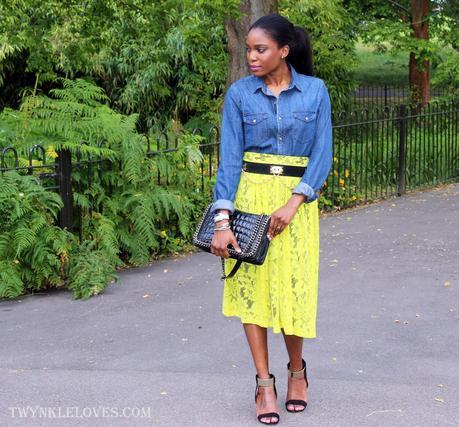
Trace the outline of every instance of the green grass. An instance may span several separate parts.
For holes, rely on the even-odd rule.
[[[355,78],[359,85],[403,85],[408,84],[408,75],[409,53],[401,51],[393,53],[387,52],[377,52],[374,47],[358,42],[356,45],[357,60],[359,65],[355,71]],[[443,57],[448,55],[448,49],[444,48],[439,54]],[[432,64],[431,71],[431,78],[435,75],[435,64]]]
[[[394,54],[387,52],[382,53],[376,52],[372,46],[368,46],[358,42],[356,48],[357,59],[359,64],[355,72],[355,76],[359,85],[399,85],[408,83],[408,66],[409,52],[398,52]]]

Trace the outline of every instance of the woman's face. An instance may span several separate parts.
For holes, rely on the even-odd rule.
[[[287,56],[289,49],[288,45],[278,49],[277,42],[270,37],[262,28],[252,28],[249,32],[246,38],[246,55],[250,70],[254,75],[263,76],[278,68],[282,62],[282,58]]]

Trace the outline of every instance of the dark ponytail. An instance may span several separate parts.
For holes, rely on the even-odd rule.
[[[271,38],[277,42],[279,48],[286,45],[289,45],[289,53],[286,59],[295,69],[299,73],[311,76],[314,76],[312,49],[310,39],[307,31],[301,27],[295,26],[287,19],[275,13],[260,17],[250,28],[249,31],[253,28],[260,28],[269,34]]]

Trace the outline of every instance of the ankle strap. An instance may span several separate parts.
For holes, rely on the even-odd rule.
[[[304,368],[299,371],[292,371],[288,370],[288,376],[291,378],[304,378],[304,374],[305,368]]]
[[[290,363],[287,364],[288,372],[288,376],[291,378],[304,378],[305,376],[306,364],[303,358],[302,361],[303,367],[301,370],[297,371],[292,371],[289,369],[290,365]]]
[[[270,378],[265,379],[261,378],[257,375],[256,376],[257,385],[261,387],[266,387],[275,385],[274,384],[274,378],[273,374],[270,374]]]

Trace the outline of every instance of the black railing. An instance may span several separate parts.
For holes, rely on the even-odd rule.
[[[391,106],[411,103],[414,97],[408,85],[391,85],[369,86],[361,85],[352,92],[350,99],[350,108],[360,108],[365,107],[369,108]],[[430,87],[430,95],[432,98],[439,97],[447,97],[449,94],[447,89],[443,87]]]
[[[450,101],[433,102],[425,107],[418,105],[366,109],[333,115],[334,160],[331,172],[321,192],[321,202],[324,209],[341,208],[384,197],[404,194],[407,189],[419,188],[459,179],[459,134],[458,125],[459,99]],[[60,151],[56,159],[49,159],[44,149],[36,144],[28,153],[29,157],[25,164],[20,164],[20,158],[14,147],[4,147],[0,154],[0,171],[18,170],[28,174],[36,174],[47,189],[58,190],[65,204],[60,217],[60,226],[72,229],[74,216],[81,217],[81,211],[75,209],[74,199],[89,189],[89,216],[93,206],[92,181],[102,182],[100,175],[114,173],[118,174],[122,169],[118,161],[101,158],[82,157],[80,153],[73,157],[68,150]],[[205,136],[205,142],[199,146],[203,156],[200,174],[200,182],[195,187],[207,192],[217,171],[219,155],[219,129],[212,126],[207,132],[195,128],[192,133]],[[178,149],[178,136],[172,142],[166,133],[156,135],[155,150],[151,139],[146,139],[145,155],[149,157]],[[111,194],[110,179],[106,180],[109,194]],[[157,183],[161,186],[162,180],[158,172]]]
[[[433,102],[424,107],[417,105],[408,106],[403,105],[378,109],[354,111],[348,114],[342,114],[334,119],[334,152],[335,164],[326,186],[325,193],[330,200],[332,206],[344,206],[354,202],[371,200],[392,195],[401,195],[408,189],[420,188],[459,178],[459,139],[458,122],[459,100],[440,102]]]

